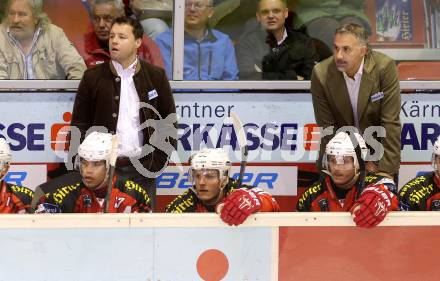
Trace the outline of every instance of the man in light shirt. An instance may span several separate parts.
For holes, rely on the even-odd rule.
[[[353,126],[363,135],[370,126],[382,126],[387,136],[376,134],[371,134],[382,146],[384,154],[380,158],[380,151],[375,150],[371,156],[375,155],[378,159],[371,157],[367,159],[366,166],[367,171],[392,178],[396,176],[400,167],[401,125],[399,116],[401,103],[398,73],[393,59],[381,53],[371,50],[368,44],[368,36],[366,30],[358,24],[350,23],[339,27],[335,33],[334,41],[333,56],[321,62],[314,67],[311,80],[311,90],[316,122],[323,130],[333,128],[333,133],[325,134],[321,140],[320,155],[321,160],[326,145],[338,129],[344,126]],[[373,139],[368,136],[364,135],[367,144],[372,144]],[[318,160],[318,165],[322,162]]]
[[[75,48],[66,36],[62,29],[52,24],[46,14],[42,12],[43,6],[43,0],[12,0],[7,2],[6,11],[3,22],[0,26],[0,79],[81,79],[83,73],[86,68],[84,61]]]
[[[142,27],[138,21],[128,17],[120,17],[115,20],[111,28],[109,44],[111,60],[86,71],[80,84],[74,105],[71,125],[80,129],[82,139],[92,126],[102,126],[112,134],[117,134],[119,139],[118,148],[118,158],[116,164],[116,173],[146,187],[152,200],[152,208],[154,208],[155,186],[155,179],[165,167],[172,151],[176,145],[175,105],[168,80],[163,69],[144,62],[137,57],[137,50],[141,44],[143,32]]]
[[[209,27],[209,20],[214,16],[213,0],[185,0],[185,17],[184,24],[185,28],[184,45],[184,53],[183,80],[234,80],[238,79],[238,71],[234,48],[229,36],[223,33]],[[164,61],[168,77],[172,78],[173,30],[169,30],[157,36],[155,40],[161,51]]]

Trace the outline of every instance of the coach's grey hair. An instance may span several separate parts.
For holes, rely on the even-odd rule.
[[[358,24],[354,23],[347,23],[349,24],[345,24],[340,27],[336,29],[335,34],[351,34],[355,36],[359,41],[362,45],[366,45],[368,48],[368,34],[365,28],[362,26]]]

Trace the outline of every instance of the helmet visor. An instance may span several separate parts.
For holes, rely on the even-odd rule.
[[[331,171],[336,170],[353,170],[355,167],[354,159],[352,156],[332,155],[325,155],[324,159],[327,163],[324,163],[324,167]]]
[[[209,182],[216,181],[220,179],[220,174],[219,170],[215,169],[200,169],[194,170],[196,169],[190,169],[189,173],[189,177],[190,183],[191,181],[194,186],[197,182],[203,181],[207,181]]]

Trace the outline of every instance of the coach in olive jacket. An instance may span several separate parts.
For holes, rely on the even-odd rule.
[[[334,125],[334,132],[339,128],[345,126],[358,126],[362,134],[369,126],[383,126],[386,131],[386,137],[376,139],[383,145],[384,152],[383,157],[373,166],[377,167],[375,171],[385,173],[389,176],[397,174],[400,165],[401,137],[400,109],[401,105],[399,81],[395,62],[388,56],[371,50],[362,41],[356,33],[352,34],[353,28],[355,31],[361,27],[352,23],[347,26],[342,27],[336,31],[335,40],[334,55],[318,64],[314,67],[311,80],[311,91],[316,122],[323,129]],[[352,102],[346,82],[349,65],[355,60],[351,57],[357,46],[355,40],[365,48],[359,53],[360,63],[363,62],[363,68],[358,66],[354,71],[358,76],[353,76],[361,80],[357,97],[357,116],[358,124],[356,124],[352,106]],[[326,145],[332,136],[327,136],[321,141],[319,166]],[[355,89],[350,91],[357,93]]]

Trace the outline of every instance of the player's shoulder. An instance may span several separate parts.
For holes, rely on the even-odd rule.
[[[190,189],[189,189],[182,194],[177,196],[172,202],[167,205],[166,210],[167,213],[188,213],[195,212],[195,207],[198,201],[197,197],[194,192]]]
[[[304,191],[298,199],[297,205],[298,209],[303,209],[306,204],[310,204],[312,202],[320,195],[325,191],[324,185],[323,185],[322,181],[317,181]]]
[[[429,189],[430,185],[432,190],[433,188],[433,183],[432,179],[434,175],[434,171],[430,173],[424,174],[416,177],[412,179],[403,185],[399,192],[399,196],[404,196],[413,192],[422,189]]]
[[[32,190],[26,187],[12,184],[7,184],[8,190],[13,194],[19,198],[22,202],[26,204],[30,204],[32,200],[34,193]]]

